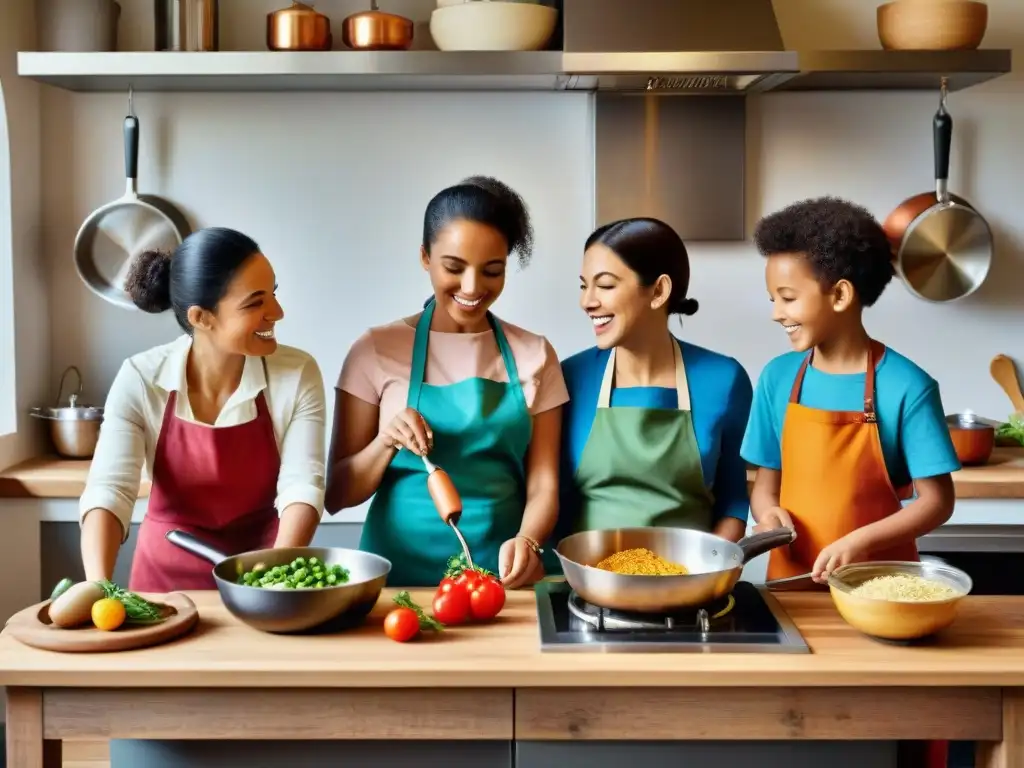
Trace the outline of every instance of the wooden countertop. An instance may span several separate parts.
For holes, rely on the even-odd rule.
[[[191,593],[201,613],[197,631],[177,643],[138,651],[92,655],[45,652],[23,646],[4,632],[0,637],[0,686],[136,688],[278,688],[417,688],[746,687],[1001,687],[1024,686],[1024,597],[967,597],[956,622],[932,646],[902,647],[880,643],[864,637],[841,620],[827,594],[778,593],[779,600],[813,651],[806,654],[579,653],[541,652],[534,597],[530,590],[511,593],[500,619],[491,625],[451,628],[437,636],[399,645],[384,636],[381,621],[391,606],[392,590],[387,590],[364,626],[346,633],[320,636],[276,636],[252,630],[229,615],[215,592]],[[430,592],[412,590],[418,604],[428,607]]]
[[[83,493],[90,462],[67,460],[52,456],[45,456],[24,462],[0,473],[0,498],[77,498]],[[996,448],[988,464],[978,467],[969,467],[953,474],[957,498],[976,499],[1024,498],[1024,448]],[[147,478],[140,483],[140,498],[148,496],[150,484]],[[748,477],[752,483],[754,472],[750,471]]]

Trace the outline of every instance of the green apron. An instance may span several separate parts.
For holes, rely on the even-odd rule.
[[[686,373],[679,344],[674,339],[677,409],[610,406],[617,350],[612,349],[604,373],[593,424],[575,473],[576,496],[579,501],[578,517],[574,522],[573,531],[629,527],[670,526],[709,531],[712,525],[713,496],[704,481],[700,453],[694,432]],[[543,557],[547,574],[562,572],[557,559],[547,548]]]
[[[488,312],[488,320],[495,336],[508,377],[508,384],[476,377],[441,387],[424,383],[430,329],[435,303],[429,302],[416,325],[407,405],[421,414],[434,433],[434,446],[429,459],[449,474],[463,501],[463,511],[458,525],[469,546],[475,564],[497,573],[499,547],[518,533],[525,506],[525,460],[532,433],[532,421],[509,344],[498,322]],[[455,533],[441,521],[426,487],[427,474],[421,458],[404,448],[395,455],[370,506],[362,532],[360,548],[384,556],[392,562],[389,586],[435,586],[444,575],[447,558],[462,551]]]

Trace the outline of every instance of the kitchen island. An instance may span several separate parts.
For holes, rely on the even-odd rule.
[[[812,653],[542,653],[535,599],[530,591],[511,593],[502,615],[492,625],[455,628],[402,645],[385,638],[381,626],[394,590],[387,590],[364,627],[335,635],[275,636],[252,631],[227,613],[215,592],[190,593],[200,610],[200,624],[193,634],[168,646],[124,653],[96,655],[57,654],[26,648],[5,633],[0,636],[0,684],[7,686],[7,765],[25,768],[60,765],[60,741],[132,738],[180,740],[373,740],[392,745],[411,741],[518,744],[506,765],[556,765],[555,758],[524,759],[537,744],[567,749],[601,744],[621,749],[640,743],[782,742],[791,744],[937,739],[980,741],[977,765],[986,768],[1024,767],[1024,599],[1013,597],[967,597],[956,624],[929,646],[893,646],[865,638],[842,621],[827,594],[782,593],[776,596],[808,644]],[[428,606],[430,593],[413,590],[414,600]],[[450,762],[470,764],[454,753]]]

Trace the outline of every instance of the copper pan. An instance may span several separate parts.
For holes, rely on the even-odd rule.
[[[991,230],[985,218],[966,200],[949,192],[948,182],[953,122],[946,109],[946,81],[943,77],[940,106],[933,120],[935,175],[935,191],[917,194],[903,201],[882,223],[893,251],[896,271],[914,296],[930,302],[946,302],[963,298],[975,292],[988,276],[993,253],[993,240]]]
[[[349,16],[343,20],[343,41],[346,46],[355,50],[408,50],[412,44],[414,33],[413,21],[405,17],[380,11],[376,0],[370,0],[370,11],[360,12]]]
[[[272,12],[267,15],[267,48],[273,51],[330,51],[333,43],[329,17],[316,11],[312,6],[296,1],[289,7]]]

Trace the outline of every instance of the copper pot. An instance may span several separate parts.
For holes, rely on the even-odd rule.
[[[312,6],[296,1],[288,8],[278,10],[267,14],[267,46],[270,51],[330,51],[333,44],[329,17],[314,10]]]
[[[405,17],[379,11],[377,0],[371,0],[369,11],[352,14],[343,21],[343,41],[346,46],[355,50],[408,50],[412,43],[414,34],[413,22]]]
[[[970,411],[947,416],[946,420],[950,435],[958,458],[963,466],[969,466],[986,464],[991,456],[995,443],[995,431],[996,423],[979,417]]]

